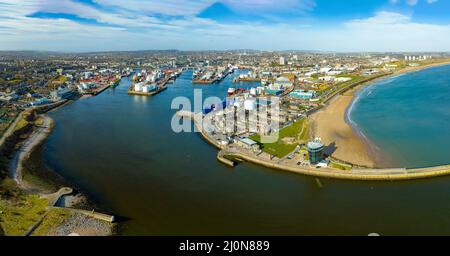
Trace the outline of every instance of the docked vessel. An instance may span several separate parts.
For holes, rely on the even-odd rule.
[[[110,84],[111,89],[112,88],[116,88],[119,84],[121,80],[122,79],[118,78],[117,79],[113,81],[114,82]]]
[[[231,96],[240,94],[246,91],[244,88],[236,88],[238,89],[231,87],[230,87],[227,92],[228,96]]]

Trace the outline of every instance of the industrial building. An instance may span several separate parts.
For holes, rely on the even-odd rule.
[[[284,88],[293,86],[293,83],[289,78],[281,76],[276,79],[273,86],[276,88]]]
[[[315,97],[316,93],[315,91],[311,90],[308,91],[304,90],[295,90],[288,95],[295,98],[306,99],[311,99]]]
[[[56,90],[51,92],[50,95],[52,99],[58,101],[56,100],[68,99],[74,96],[75,92],[67,88],[59,88]]]
[[[236,144],[248,150],[252,150],[254,152],[258,152],[260,151],[260,147],[257,142],[254,141],[248,138],[242,137],[237,139]]]

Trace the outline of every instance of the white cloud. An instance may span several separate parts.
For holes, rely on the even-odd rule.
[[[51,0],[44,3],[40,0],[5,0],[0,5],[0,49],[10,49],[76,51],[113,50],[163,49],[174,48],[184,50],[250,48],[268,50],[299,49],[303,50],[372,51],[414,51],[418,50],[443,51],[450,51],[450,26],[418,23],[412,21],[411,17],[403,14],[391,12],[379,12],[369,18],[353,20],[339,24],[317,27],[313,25],[296,23],[288,24],[274,23],[270,25],[257,23],[241,23],[225,24],[191,15],[175,19],[161,19],[156,16],[145,15],[146,10],[141,12],[118,8],[107,11],[67,0]],[[51,12],[62,12],[75,14],[85,18],[94,19],[105,24],[101,26],[95,24],[81,23],[65,19],[47,19],[26,17],[36,11]],[[196,6],[192,5],[191,13],[195,13]],[[171,13],[179,13],[179,9]]]
[[[416,6],[418,4],[419,0],[405,0],[406,4],[412,6]],[[424,0],[427,2],[425,3],[432,4],[438,2],[438,0]],[[388,1],[392,4],[396,4],[399,3],[399,0],[390,0]]]
[[[191,0],[187,1],[179,0],[149,1],[133,0],[93,0],[97,3],[104,6],[115,7],[122,9],[128,10],[139,13],[152,14],[157,14],[181,16],[191,16],[197,14],[205,8],[212,4],[212,0]]]
[[[274,11],[286,10],[297,11],[309,11],[313,9],[316,5],[314,0],[221,0],[221,2],[228,6],[232,9],[237,12],[243,12],[248,13],[249,11],[255,13],[267,11],[273,12]]]
[[[410,17],[399,13],[382,11],[383,12],[378,12],[375,16],[364,19],[358,19],[348,22],[347,24],[369,25],[384,24],[402,24],[410,22]]]
[[[413,22],[410,17],[402,14],[387,12],[379,12],[373,17],[362,20],[353,20],[345,24],[346,30],[352,33],[353,40],[349,40],[350,45],[355,45],[355,41],[359,45],[369,49],[379,50],[383,49],[395,51],[422,50],[450,50],[450,35],[450,25],[439,25]]]

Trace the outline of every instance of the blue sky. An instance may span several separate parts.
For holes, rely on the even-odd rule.
[[[96,51],[162,49],[199,50],[253,49],[270,50],[310,50],[333,51],[450,51],[450,0],[247,0],[53,0],[0,0],[0,50]]]

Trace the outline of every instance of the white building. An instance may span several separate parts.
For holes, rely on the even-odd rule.
[[[352,80],[352,78],[348,77],[338,77],[333,80],[336,82],[346,82]]]
[[[282,88],[289,87],[293,86],[293,85],[292,81],[285,77],[279,77],[275,80],[274,85],[274,87],[277,88]]]
[[[319,80],[320,81],[331,82],[335,80],[335,77],[333,76],[323,76],[318,78]]]

